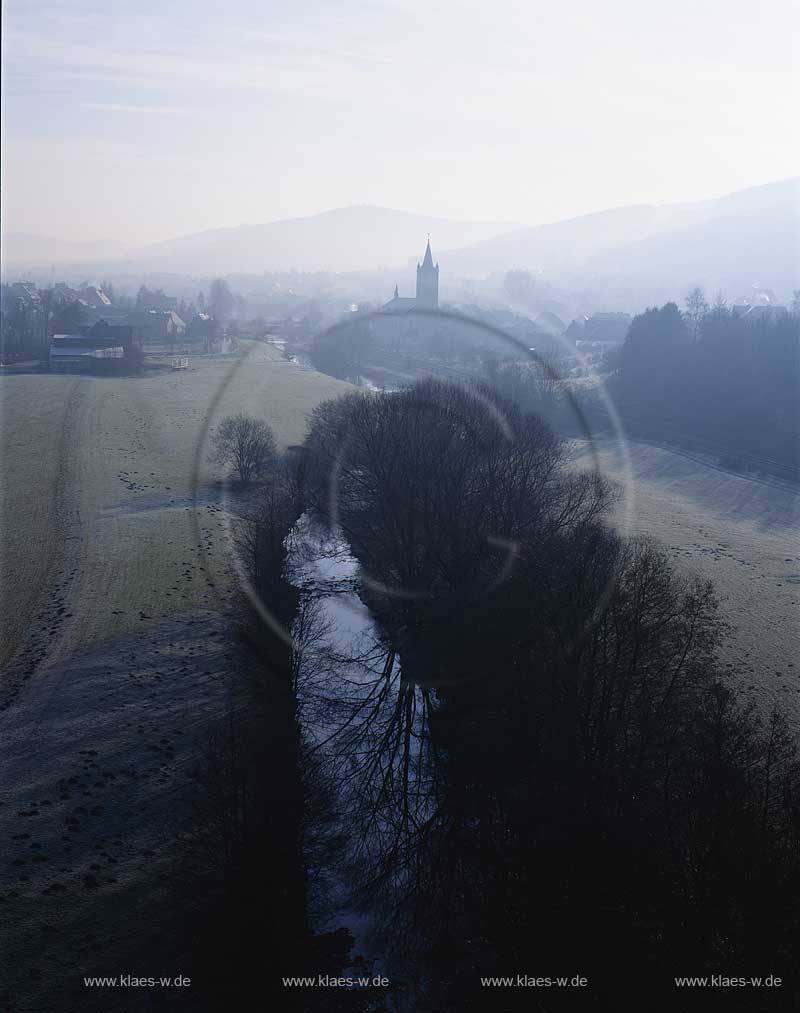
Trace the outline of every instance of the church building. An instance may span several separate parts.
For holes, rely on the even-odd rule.
[[[382,307],[383,311],[396,312],[404,312],[422,309],[429,310],[438,310],[439,268],[439,263],[434,265],[430,245],[429,236],[422,264],[417,264],[416,297],[400,297],[396,286],[393,298]]]

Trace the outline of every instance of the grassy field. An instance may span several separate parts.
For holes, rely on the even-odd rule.
[[[22,649],[19,677],[29,676],[45,657],[51,663],[92,642],[134,631],[150,621],[194,606],[215,604],[215,585],[226,560],[221,543],[225,526],[218,507],[204,501],[205,491],[219,474],[207,460],[206,433],[224,415],[244,409],[259,415],[272,424],[281,447],[302,440],[309,411],[319,402],[349,389],[348,385],[282,359],[272,347],[248,342],[241,357],[193,358],[190,370],[153,372],[132,378],[29,374],[0,377],[1,471],[3,478],[0,524],[0,566],[5,590],[0,616],[1,664]]]
[[[733,628],[723,647],[723,661],[765,712],[777,702],[800,730],[800,545],[796,534],[800,515],[800,492],[792,488],[728,472],[711,462],[703,463],[670,449],[632,442],[628,447],[630,467],[629,511],[623,496],[613,519],[625,533],[653,537],[665,548],[678,568],[711,580],[717,589],[723,616]],[[602,440],[595,449],[601,472],[625,485],[625,458],[616,444]],[[586,444],[575,444],[578,462],[588,466],[590,458]]]
[[[190,812],[193,768],[206,747],[209,728],[223,717],[237,679],[224,591],[230,572],[226,516],[220,502],[218,469],[208,462],[207,431],[226,414],[247,409],[270,422],[281,447],[302,440],[312,407],[351,388],[346,384],[296,366],[265,345],[250,342],[239,357],[195,358],[187,371],[152,370],[136,378],[27,374],[0,376],[0,470],[3,477],[0,524],[2,678],[0,690],[0,905],[8,945],[0,947],[0,1002],[24,1013],[65,1013],[77,1008],[106,1013],[110,995],[83,989],[80,974],[117,973],[157,924],[169,936],[171,930],[172,880],[182,857],[179,830]],[[114,995],[113,1009],[141,1009],[135,995]],[[162,948],[163,973],[178,973],[168,948]]]
[[[56,539],[58,510],[67,477],[68,438],[66,430],[73,412],[80,381],[73,377],[20,375],[0,378],[0,575],[3,600],[0,610],[0,667],[13,654],[54,575],[57,558],[62,555]]]

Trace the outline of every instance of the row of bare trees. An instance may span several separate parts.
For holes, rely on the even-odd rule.
[[[342,727],[330,759],[351,836],[351,868],[365,903],[382,914],[387,946],[415,984],[415,1009],[482,1009],[478,976],[515,973],[521,968],[581,969],[615,1009],[629,1008],[659,980],[666,989],[682,968],[790,967],[800,928],[796,898],[800,877],[800,785],[794,742],[780,714],[763,722],[718,669],[717,650],[724,633],[711,586],[675,574],[663,552],[646,541],[624,542],[603,523],[614,492],[598,475],[576,475],[567,468],[564,447],[543,424],[487,388],[460,388],[430,380],[400,394],[354,396],[321,406],[314,414],[305,459],[305,503],[344,537],[361,565],[362,595],[380,624],[384,660],[341,712],[349,691],[329,687]]]
[[[711,585],[677,573],[656,544],[618,537],[605,521],[616,492],[600,475],[572,471],[565,446],[546,425],[491,387],[427,381],[397,394],[350,395],[316,408],[304,449],[271,463],[257,507],[240,528],[239,551],[262,621],[242,602],[253,672],[244,735],[234,736],[233,764],[218,751],[210,772],[227,769],[225,818],[219,824],[229,900],[220,924],[238,923],[230,965],[243,975],[261,940],[270,940],[264,967],[278,998],[280,975],[346,967],[352,959],[347,931],[317,936],[310,929],[308,870],[342,873],[375,926],[389,967],[415,1010],[494,1009],[478,978],[527,972],[587,975],[600,1009],[673,1009],[672,980],[682,973],[771,973],[784,975],[787,1001],[799,998],[790,977],[800,934],[800,780],[795,741],[781,714],[760,715],[742,699],[716,658],[725,630]],[[330,595],[356,589],[377,623],[377,634],[351,643],[334,640],[319,607]],[[311,556],[352,552],[359,573],[321,585],[292,572],[289,556],[305,538]],[[382,1009],[383,993],[352,992],[341,1009]],[[704,1008],[738,1009],[737,996],[710,995]],[[315,546],[307,533],[312,523],[328,534]]]

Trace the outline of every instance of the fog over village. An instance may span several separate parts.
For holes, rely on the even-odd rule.
[[[650,5],[407,3],[173,5],[13,0],[4,6],[0,347],[0,1013],[304,1011],[768,1011],[800,1008],[800,627],[800,200],[796,5],[780,0],[766,14],[738,0]]]

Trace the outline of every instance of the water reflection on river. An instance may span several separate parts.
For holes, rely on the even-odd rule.
[[[344,925],[352,931],[356,942],[354,952],[376,960],[375,974],[386,966],[379,953],[373,913],[355,901],[355,883],[349,867],[355,855],[358,768],[371,741],[364,723],[379,696],[387,703],[400,677],[399,661],[382,641],[373,618],[358,596],[358,565],[342,538],[328,532],[307,513],[300,518],[289,537],[288,573],[292,583],[303,591],[300,613],[292,631],[302,651],[298,677],[298,709],[304,739],[323,768],[326,779],[335,787],[333,827],[329,832],[344,839],[339,861],[335,868],[310,865],[312,893],[323,900],[315,913],[315,931],[324,932]]]
[[[355,938],[355,953],[375,961],[374,970],[400,982],[407,976],[398,951],[405,950],[405,962],[416,944],[406,932],[408,905],[419,904],[422,843],[436,827],[437,765],[428,732],[433,691],[403,679],[399,657],[359,597],[359,567],[342,538],[328,533],[308,515],[302,516],[290,536],[288,566],[291,581],[304,593],[293,633],[302,653],[298,677],[299,715],[305,743],[319,763],[332,812],[329,832],[341,842],[337,861],[317,857],[306,841],[312,894],[322,899],[312,916],[317,932],[348,926]],[[395,997],[394,1009],[404,1009],[402,998]]]

